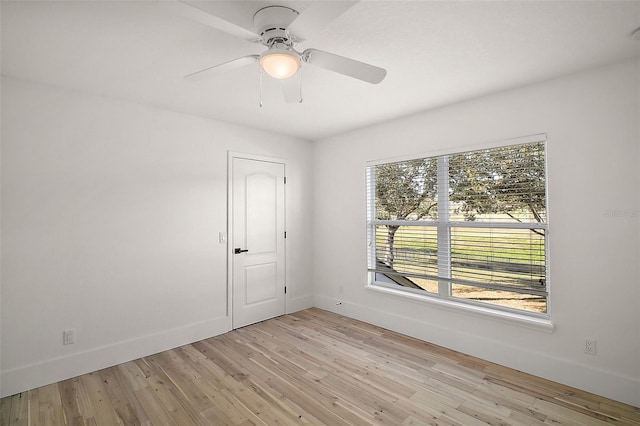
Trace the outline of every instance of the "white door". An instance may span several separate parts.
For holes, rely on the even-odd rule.
[[[232,277],[233,319],[233,328],[237,328],[277,316],[285,314],[285,165],[281,163],[234,157],[232,165],[232,200],[233,204],[232,221],[233,242],[232,253],[233,273]]]

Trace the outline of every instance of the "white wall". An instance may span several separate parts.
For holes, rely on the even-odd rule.
[[[627,62],[422,113],[317,142],[314,146],[314,292],[315,305],[492,361],[625,402],[640,406],[640,373],[639,206],[639,68],[637,62]],[[365,165],[368,160],[433,153],[536,133],[547,133],[549,220],[551,316],[556,328],[552,333],[494,319],[488,316],[463,312],[366,289]],[[597,356],[583,354],[585,336],[597,339]],[[608,215],[610,211],[622,212],[622,217]]]
[[[624,63],[431,111],[310,144],[292,138],[106,98],[96,97],[13,79],[2,78],[2,200],[1,377],[2,396],[228,331],[231,324],[226,312],[226,246],[217,242],[218,232],[226,229],[226,150],[287,158],[288,164],[288,311],[293,311],[315,305],[640,407],[640,359],[639,220],[637,215],[610,216],[607,211],[639,212],[639,64]],[[368,160],[448,150],[540,132],[548,133],[552,315],[556,330],[550,333],[366,290],[366,270],[364,168]],[[585,336],[598,339],[598,356],[585,355],[582,349]],[[62,346],[62,329],[76,328],[77,344]]]
[[[290,312],[312,305],[310,238],[307,231],[311,210],[311,144],[307,141],[102,97],[91,96],[18,80],[2,78],[2,195],[1,392],[3,396],[229,331],[231,323],[227,311],[227,245],[218,243],[218,233],[227,229],[227,150],[284,158],[287,162],[287,248],[288,308]],[[62,330],[76,328],[76,344],[62,346]]]

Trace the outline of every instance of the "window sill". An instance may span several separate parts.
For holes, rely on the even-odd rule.
[[[515,325],[548,333],[552,333],[555,327],[553,322],[548,318],[516,313],[494,309],[487,307],[479,306],[431,296],[412,293],[375,284],[368,284],[366,288],[373,291],[431,304],[449,310],[457,312],[480,316],[500,321],[511,325]]]

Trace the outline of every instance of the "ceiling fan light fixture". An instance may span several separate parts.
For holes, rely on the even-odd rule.
[[[276,48],[272,48],[263,53],[260,57],[259,61],[263,70],[272,77],[278,79],[287,79],[296,74],[301,65],[300,56],[289,50]]]

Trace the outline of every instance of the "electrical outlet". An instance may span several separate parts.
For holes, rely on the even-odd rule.
[[[592,355],[596,355],[596,340],[591,338],[585,338],[584,347],[584,353]]]
[[[73,329],[67,329],[63,331],[63,345],[67,345],[74,344],[75,342],[75,330]]]

